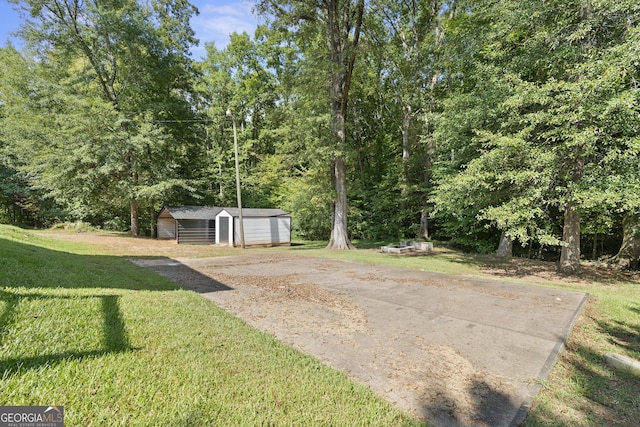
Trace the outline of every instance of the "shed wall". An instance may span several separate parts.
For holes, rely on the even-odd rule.
[[[199,220],[184,219],[182,220],[177,220],[177,243],[182,244],[215,244],[215,220],[205,220],[207,219]]]
[[[245,243],[247,245],[285,245],[291,243],[290,232],[291,217],[245,217],[243,220]],[[239,230],[239,217],[234,217],[234,241],[237,245],[240,241]]]
[[[157,237],[160,239],[176,239],[176,221],[172,218],[163,218],[159,217],[157,223]]]

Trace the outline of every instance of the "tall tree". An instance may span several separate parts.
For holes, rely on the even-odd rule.
[[[268,183],[261,180],[259,174],[248,173],[255,170],[264,159],[274,151],[274,139],[261,137],[263,129],[273,126],[268,119],[275,106],[278,93],[274,74],[267,69],[265,56],[260,54],[261,42],[252,39],[245,33],[241,34],[233,33],[227,46],[222,50],[218,50],[213,43],[206,43],[207,57],[199,64],[203,74],[198,86],[204,101],[202,110],[208,118],[207,134],[211,140],[207,156],[210,162],[208,168],[207,181],[216,183],[217,194],[210,193],[210,199],[222,205],[232,203],[234,192],[224,190],[231,185],[235,188],[234,175],[226,172],[233,169],[229,142],[232,138],[229,121],[226,117],[226,111],[230,109],[238,123],[242,180],[242,189],[247,206],[259,207],[265,204],[268,197],[264,193],[269,193]]]
[[[35,91],[37,87],[32,80],[31,75],[39,64],[26,60],[14,47],[10,45],[5,48],[0,48],[0,210],[0,222],[23,224],[34,226],[39,226],[46,223],[46,217],[51,214],[59,214],[59,212],[51,212],[47,207],[48,203],[41,188],[34,188],[31,184],[30,176],[20,168],[23,163],[17,146],[22,142],[26,130],[33,132],[41,125],[41,121],[33,118],[17,114],[15,112],[29,110],[29,106],[25,101],[24,94]]]
[[[333,140],[330,145],[333,151],[332,158],[333,181],[336,194],[333,209],[333,216],[331,236],[327,247],[331,249],[349,249],[353,247],[348,235],[347,168],[345,161],[345,153],[347,149],[346,128],[346,117],[348,108],[349,92],[357,54],[365,8],[365,0],[332,0],[320,1],[294,0],[280,1],[264,0],[259,3],[259,10],[264,13],[270,13],[276,18],[274,25],[292,29],[296,26],[303,25],[315,27],[323,39],[327,64],[328,94],[328,102],[330,114],[329,128]]]
[[[326,98],[317,94],[327,93],[325,47],[316,29],[308,26],[301,33],[279,30],[267,30],[263,26],[258,37],[261,41],[259,46],[277,83],[276,108],[269,110],[269,126],[261,129],[261,137],[272,145],[273,153],[267,156],[257,169],[260,179],[269,183],[271,204],[281,205],[296,215],[296,232],[302,236],[315,239],[323,239],[330,235],[332,224],[332,208],[335,197],[332,189],[330,165],[333,151],[326,143],[332,139],[329,130],[330,115]]]
[[[401,140],[402,166],[399,178],[404,198],[424,199],[420,214],[421,227],[419,237],[428,238],[427,213],[426,204],[430,182],[433,146],[432,129],[428,119],[438,105],[436,92],[442,69],[442,60],[440,56],[446,22],[455,12],[455,1],[435,0],[412,1],[377,0],[372,2],[367,29],[369,56],[375,55],[381,61],[383,69],[381,79],[386,89],[384,103],[396,103],[396,110],[401,117],[398,123]],[[411,156],[415,150],[420,150],[417,156]],[[420,173],[411,173],[415,169]],[[412,157],[416,157],[412,163]]]

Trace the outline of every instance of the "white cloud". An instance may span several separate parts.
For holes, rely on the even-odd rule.
[[[223,2],[218,0],[193,0],[192,3],[199,9],[200,13],[198,16],[192,18],[191,24],[201,44],[196,48],[191,49],[195,60],[205,56],[204,42],[214,42],[216,47],[220,49],[224,48],[228,43],[230,34],[234,32],[240,33],[247,32],[252,38],[259,21],[252,13],[253,3],[247,0],[231,0],[227,2]]]
[[[245,13],[242,8],[238,7],[238,3],[243,3],[242,6],[247,6],[252,7],[250,3],[241,1],[236,3],[223,5],[219,5],[205,4],[200,11],[202,13],[213,13],[227,15],[243,16]]]

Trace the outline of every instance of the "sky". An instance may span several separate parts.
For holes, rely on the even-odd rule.
[[[197,60],[205,56],[204,42],[213,41],[218,49],[224,48],[228,43],[230,34],[234,32],[247,32],[251,37],[260,21],[252,13],[253,2],[249,0],[191,0],[191,3],[197,7],[200,13],[197,17],[192,17],[191,25],[200,41],[199,46],[192,49],[193,58]],[[21,47],[20,40],[10,34],[18,30],[22,22],[19,13],[14,10],[15,6],[6,0],[0,0],[0,46],[5,46],[8,40],[16,47]]]

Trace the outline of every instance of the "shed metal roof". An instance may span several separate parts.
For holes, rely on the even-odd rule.
[[[178,220],[195,219],[214,219],[218,214],[224,210],[234,217],[239,216],[239,208],[202,206],[165,206],[166,211],[168,211],[174,219]],[[281,209],[243,208],[242,210],[243,216],[252,217],[276,217],[289,216],[289,214]]]
[[[243,216],[250,217],[282,217],[289,216],[288,213],[281,209],[257,208],[243,208],[242,211]],[[234,217],[239,216],[239,208],[228,208],[226,207],[221,209],[224,210]]]
[[[188,219],[215,219],[218,213],[224,209],[220,207],[198,206],[165,206],[165,209],[170,213],[173,218],[177,220]]]

